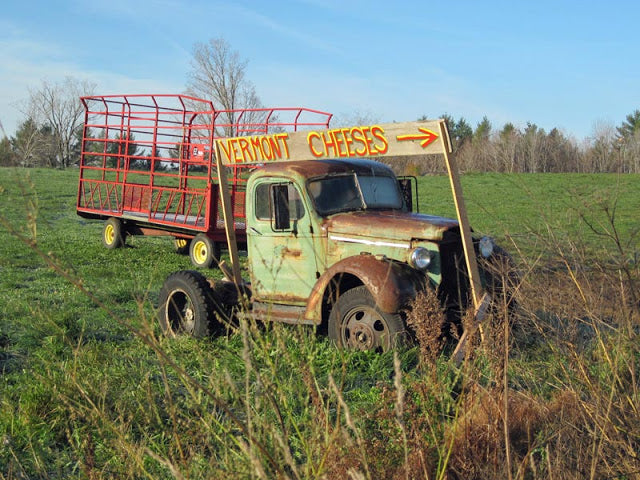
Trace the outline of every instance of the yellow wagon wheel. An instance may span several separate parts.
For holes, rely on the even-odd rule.
[[[174,242],[175,249],[177,254],[185,255],[189,253],[190,241],[190,240],[183,238],[176,238],[175,237]]]
[[[201,268],[210,268],[218,262],[219,251],[217,250],[214,242],[207,236],[203,234],[197,234],[191,242],[189,251],[191,260],[194,266]]]
[[[126,231],[124,230],[122,222],[119,218],[111,217],[105,223],[102,236],[102,243],[109,249],[119,248],[125,245],[126,237]]]

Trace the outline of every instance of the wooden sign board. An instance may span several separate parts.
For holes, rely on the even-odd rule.
[[[411,122],[337,128],[319,131],[285,132],[261,135],[216,139],[216,150],[220,153],[221,161],[224,165],[265,163],[283,161],[352,158],[371,158],[450,153],[451,149],[447,130],[443,120]]]

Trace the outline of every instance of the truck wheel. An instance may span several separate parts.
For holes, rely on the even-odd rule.
[[[340,348],[344,348],[362,350],[387,351],[405,342],[407,337],[404,321],[399,314],[391,314],[383,312],[377,307],[374,299],[368,289],[364,286],[359,286],[346,292],[338,298],[330,314],[328,326],[329,337],[335,341]]]
[[[105,223],[102,236],[102,243],[109,249],[114,249],[122,247],[125,245],[126,237],[126,233],[123,228],[122,221],[118,218],[114,217],[110,217]]]
[[[209,335],[214,330],[216,305],[220,303],[217,299],[216,295],[203,275],[194,271],[179,271],[172,274],[166,279],[160,292],[159,299],[158,321],[164,333],[170,336],[186,334],[196,337],[203,337]]]
[[[216,244],[207,236],[201,233],[195,236],[191,242],[189,251],[192,264],[197,267],[202,268],[211,268],[218,260],[216,253],[219,257],[219,248],[216,250]]]

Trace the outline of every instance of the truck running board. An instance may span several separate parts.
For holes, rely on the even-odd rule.
[[[308,324],[313,325],[312,321],[304,319],[304,315],[306,307],[302,306],[295,306],[261,302],[253,302],[251,311],[249,313],[254,319],[262,321],[276,321],[293,324]]]

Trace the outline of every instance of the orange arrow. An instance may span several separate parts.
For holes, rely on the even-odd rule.
[[[418,126],[418,130],[423,133],[419,134],[398,135],[396,138],[398,141],[417,140],[422,140],[421,144],[420,142],[421,147],[425,148],[432,143],[438,138],[437,134],[425,128],[419,127]]]

